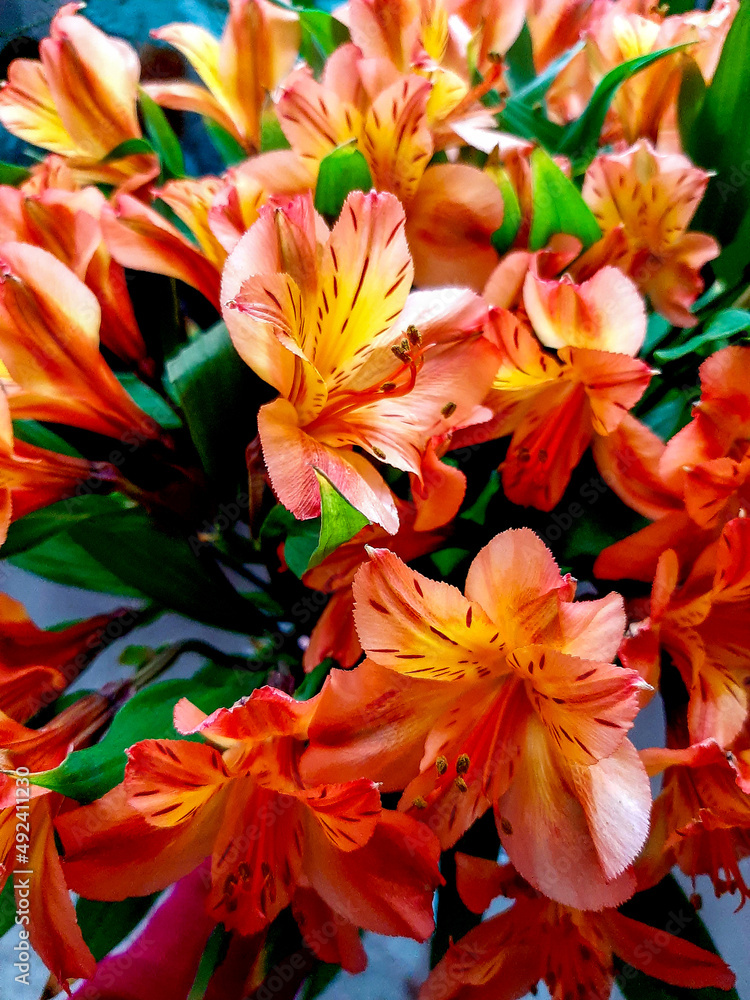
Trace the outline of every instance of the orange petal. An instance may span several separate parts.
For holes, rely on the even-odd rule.
[[[526,682],[530,698],[558,749],[566,758],[584,766],[611,755],[622,742],[632,725],[639,708],[638,694],[642,683],[638,674],[614,665],[568,656],[546,646],[529,646],[514,650],[508,660]]]
[[[536,888],[560,903],[582,909],[596,909],[618,905],[632,894],[636,880],[628,867],[644,843],[648,830],[651,797],[648,779],[632,745],[625,740],[612,756],[588,767],[565,763],[543,731],[541,721],[530,720],[526,744],[510,787],[498,804],[498,827],[508,856],[521,875]]]
[[[202,293],[212,303],[219,309],[219,270],[174,227],[155,211],[132,196],[123,194],[116,198],[114,208],[106,207],[102,212],[102,229],[109,249],[115,259],[123,266],[168,275],[184,281]]]
[[[370,562],[361,568],[354,580],[355,619],[360,640],[368,655],[378,663],[404,674],[431,680],[476,682],[490,676],[503,644],[498,641],[498,630],[479,605],[468,600],[454,586],[431,580],[411,570],[393,553],[384,549],[370,550]]]
[[[309,807],[331,843],[341,851],[351,851],[365,845],[372,835],[381,817],[380,795],[376,785],[365,778],[342,784],[324,784],[307,789],[300,799]]]
[[[65,127],[56,108],[41,63],[35,60],[17,59],[9,63],[7,84],[0,90],[0,123],[15,136],[36,146],[67,156],[73,155],[77,152],[75,143]]]
[[[125,785],[129,803],[142,814],[151,825],[159,827],[174,827],[193,817],[230,779],[229,775],[218,751],[211,747],[180,740],[145,740],[129,748],[125,779]]]
[[[291,74],[276,105],[276,109],[281,127],[292,148],[302,161],[315,166],[336,147],[357,138],[361,129],[361,116],[356,108],[339,97],[336,92],[315,81],[311,69],[302,66]]]
[[[211,119],[228,132],[239,144],[244,145],[244,138],[226,109],[224,103],[208,90],[195,83],[179,80],[160,82],[148,82],[143,85],[143,89],[157,104],[170,109],[193,112]]]
[[[572,375],[584,385],[591,409],[591,419],[594,432],[598,434],[608,434],[617,428],[624,415],[638,402],[648,386],[653,371],[645,363],[623,354],[615,354],[605,351],[576,348],[566,348],[560,351],[560,358],[574,369]]]
[[[499,261],[490,240],[493,232],[501,225],[503,216],[503,201],[498,187],[486,173],[465,164],[438,164],[426,170],[408,211],[407,234],[413,257],[417,285],[463,285],[481,291]]]
[[[306,672],[310,672],[327,657],[334,659],[341,667],[348,668],[354,666],[362,655],[362,648],[358,638],[354,624],[353,612],[354,608],[352,590],[348,587],[331,595],[328,602],[310,635],[310,642],[303,655],[303,665]]]
[[[437,455],[433,437],[422,459],[421,470],[421,481],[414,475],[410,476],[413,499],[417,510],[417,517],[414,524],[415,530],[429,531],[449,523],[458,513],[466,491],[466,478],[460,469],[442,462]]]
[[[730,991],[735,985],[735,975],[720,956],[662,930],[650,927],[613,910],[603,916],[609,931],[614,952],[629,965],[671,985],[692,989],[714,987]]]
[[[312,887],[331,908],[358,926],[377,933],[427,940],[434,928],[432,902],[434,890],[442,881],[438,868],[439,846],[435,837],[419,823],[400,813],[384,812],[371,838],[363,848],[346,852],[338,851],[321,831],[316,833],[306,856],[305,873]]]
[[[656,519],[666,514],[680,509],[682,505],[679,495],[666,484],[659,475],[659,462],[665,447],[664,443],[647,427],[629,413],[624,413],[616,428],[606,435],[595,435],[592,447],[594,458],[605,482],[630,508],[651,519]]]
[[[379,524],[392,534],[398,529],[398,515],[389,489],[374,468],[366,459],[350,450],[326,446],[307,434],[299,425],[296,409],[285,400],[279,399],[261,408],[258,418],[259,431],[266,463],[273,488],[280,501],[301,520],[320,515],[320,489],[314,469],[319,469],[345,498],[371,521]]]
[[[577,285],[568,277],[556,280],[543,280],[532,269],[527,276],[524,285],[524,305],[537,335],[544,345],[551,348],[576,347],[635,356],[642,346],[646,332],[646,317],[644,304],[632,281],[614,267],[603,267],[589,280]]]
[[[367,965],[367,956],[361,942],[357,927],[331,909],[314,890],[300,887],[296,890],[292,903],[292,912],[301,930],[304,943],[321,961],[342,966],[344,970],[351,974],[363,972]]]

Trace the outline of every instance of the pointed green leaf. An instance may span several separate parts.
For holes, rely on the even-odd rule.
[[[505,170],[501,168],[494,176],[500,189],[503,200],[503,220],[501,225],[492,233],[491,242],[498,254],[502,256],[512,245],[522,221],[522,213],[515,189]]]
[[[343,23],[325,11],[310,9],[299,10],[301,34],[300,55],[316,73],[321,72],[326,60],[337,48],[350,40],[349,31]]]
[[[2,161],[0,161],[0,184],[12,186],[18,186],[29,178],[31,172],[26,168],[13,164]]]
[[[318,565],[342,544],[348,541],[363,528],[370,523],[366,517],[346,500],[321,470],[315,469],[316,476],[320,487],[321,501],[321,524],[318,544],[309,561],[308,569]]]
[[[160,894],[156,893],[148,896],[131,898],[116,902],[104,902],[79,898],[76,905],[76,918],[84,939],[97,962],[103,959],[133,931],[147,914],[158,898]]]
[[[211,119],[204,116],[203,123],[212,144],[227,167],[239,164],[248,158],[248,154],[236,139],[226,130]]]
[[[686,45],[679,45],[631,59],[619,65],[605,75],[596,87],[587,107],[579,118],[565,127],[562,139],[555,151],[570,156],[574,163],[578,172],[582,172],[595,156],[605,117],[615,93],[621,84],[635,74],[668,55],[684,49]]]
[[[133,155],[142,154],[153,154],[155,151],[150,142],[144,138],[132,138],[121,143],[112,150],[100,162],[105,163]]]
[[[585,247],[593,243],[601,237],[601,231],[593,214],[576,187],[562,172],[543,149],[535,149],[531,155],[532,190],[533,202],[532,220],[528,246],[533,252],[546,246],[552,236],[560,232],[578,237]]]
[[[694,336],[682,343],[670,348],[655,351],[654,356],[657,362],[662,363],[676,360],[709,345],[716,345],[714,349],[718,349],[723,344],[716,344],[717,341],[722,341],[737,333],[750,329],[750,312],[736,309],[728,309],[720,312],[706,328],[703,332]]]
[[[320,165],[315,194],[315,207],[318,212],[331,218],[337,218],[349,193],[354,190],[369,191],[372,186],[372,179],[368,163],[353,141],[336,148],[323,159]]]
[[[183,178],[185,174],[185,168],[183,156],[179,141],[174,131],[169,123],[163,110],[142,88],[139,93],[139,102],[145,128],[154,150],[158,155],[164,175],[169,178]]]
[[[105,495],[87,494],[70,497],[37,511],[32,512],[11,524],[7,539],[2,548],[2,557],[14,556],[27,551],[77,524],[84,522],[103,514],[109,514],[133,507],[134,503],[119,493]]]

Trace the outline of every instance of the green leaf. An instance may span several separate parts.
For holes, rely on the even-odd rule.
[[[308,569],[318,565],[342,544],[348,541],[363,528],[370,523],[366,517],[346,500],[324,473],[315,468],[315,473],[319,483],[321,499],[321,525],[318,543],[308,563]]]
[[[34,420],[15,420],[13,424],[14,436],[24,442],[62,454],[78,457],[82,457],[80,453],[57,434],[42,424]]]
[[[520,33],[512,45],[508,50],[505,57],[506,67],[506,77],[513,95],[536,80],[536,74],[533,59],[532,39],[527,25],[525,22]]]
[[[502,256],[512,245],[522,221],[522,214],[519,202],[513,185],[504,169],[500,168],[497,172],[492,174],[500,189],[503,200],[503,220],[501,225],[492,233],[491,242],[498,254]]]
[[[326,678],[330,672],[331,668],[335,665],[332,659],[326,658],[309,673],[304,678],[294,693],[294,697],[298,700],[307,701],[320,691]]]
[[[641,353],[648,356],[672,331],[672,324],[658,313],[652,313],[648,318],[646,336]]]
[[[676,360],[718,341],[723,341],[734,334],[750,329],[750,312],[737,309],[727,309],[718,313],[704,331],[673,347],[655,351],[654,356],[657,362],[662,363]]]
[[[70,537],[91,556],[107,567],[121,581],[165,607],[202,622],[224,628],[244,632],[252,628],[257,615],[253,605],[239,594],[213,562],[201,559],[201,547],[181,537],[168,535],[154,526],[145,511],[134,509],[94,518],[70,528]]]
[[[448,577],[469,554],[469,550],[454,547],[448,548],[432,553],[431,560],[443,577]]]
[[[321,961],[317,964],[315,969],[307,979],[301,996],[301,1000],[313,1000],[320,996],[341,971],[341,967],[338,965],[327,963]]]
[[[203,1000],[214,972],[225,956],[231,939],[231,932],[226,931],[223,924],[217,924],[214,928],[203,951],[193,984],[186,1000]]]
[[[132,932],[147,914],[160,895],[156,893],[148,896],[131,898],[116,902],[105,902],[79,898],[76,904],[76,915],[78,924],[85,941],[97,962],[104,958]]]
[[[638,893],[620,908],[624,915],[658,929],[674,935],[717,955],[717,949],[706,927],[673,876],[669,875],[653,888]],[[616,982],[627,1000],[721,1000],[740,1000],[736,990],[721,990],[717,988],[689,989],[673,986],[653,978],[629,965],[618,962],[619,967]],[[644,960],[649,961],[651,957],[645,947]]]
[[[153,154],[155,151],[150,142],[144,138],[131,138],[119,144],[104,157],[101,162],[106,163],[115,160],[121,159],[132,155],[145,154]]]
[[[495,495],[500,491],[501,485],[501,479],[499,473],[495,470],[493,470],[486,485],[479,496],[469,509],[466,510],[460,515],[462,519],[468,520],[480,525],[484,525],[489,504]]]
[[[635,74],[668,55],[684,49],[686,45],[678,45],[641,56],[622,63],[606,74],[596,87],[587,107],[579,118],[565,127],[562,140],[555,151],[569,156],[573,159],[577,172],[582,172],[595,156],[598,149],[598,142],[607,112],[615,93],[621,84]]]
[[[142,410],[163,428],[169,430],[174,430],[180,427],[182,422],[178,416],[162,396],[155,390],[140,380],[135,374],[119,372],[117,376],[118,381]]]
[[[139,93],[139,102],[145,128],[154,149],[157,154],[165,176],[173,178],[185,178],[185,167],[182,151],[177,136],[169,123],[163,110],[142,88]]]
[[[277,116],[275,113],[270,112],[263,115],[261,126],[261,152],[290,148],[290,144],[284,134]]]
[[[284,557],[288,567],[300,580],[308,568],[312,556],[318,547],[321,521],[319,517],[305,521],[298,521],[286,539],[284,547]]]
[[[562,172],[543,149],[535,149],[530,156],[531,164],[533,207],[531,227],[529,238],[529,247],[533,252],[546,246],[552,236],[559,233],[565,233],[578,237],[585,247],[593,243],[601,237],[601,231],[594,216],[576,187]]]
[[[117,714],[110,728],[100,742],[94,746],[71,753],[59,767],[30,777],[32,783],[64,794],[82,803],[87,803],[103,795],[123,779],[126,761],[125,750],[137,742],[146,739],[173,739],[178,737],[173,724],[174,705],[184,696],[204,712],[210,713],[221,707],[229,707],[260,684],[260,678],[248,672],[235,671],[209,664],[190,679],[168,680],[150,685],[126,702]],[[200,736],[179,737],[200,742]]]
[[[585,46],[585,42],[582,40],[552,61],[540,74],[535,75],[532,61],[530,74],[526,83],[519,89],[514,91],[509,103],[522,103],[532,106],[542,101],[552,84],[562,71]],[[523,37],[519,36],[518,42]]]
[[[644,423],[664,441],[668,440],[687,423],[690,417],[693,398],[693,392],[676,388],[669,390],[662,400],[640,417]]]
[[[20,166],[2,161],[0,161],[0,184],[12,186],[18,186],[29,178],[30,174],[30,170]]]
[[[495,115],[496,121],[501,129],[528,140],[541,143],[546,149],[555,150],[562,140],[563,134],[563,127],[550,121],[539,108],[530,106],[522,101],[509,100],[501,111]]]
[[[241,163],[248,158],[248,154],[234,137],[226,130],[211,119],[203,116],[203,123],[212,144],[227,167]]]
[[[348,28],[329,13],[313,9],[304,9],[299,11],[301,34],[300,55],[316,73],[321,72],[326,60],[337,48],[351,40]]]
[[[337,218],[349,193],[354,190],[369,191],[372,186],[372,178],[367,162],[353,141],[338,147],[321,160],[315,194],[315,207],[318,212],[332,218]]]
[[[4,935],[14,926],[16,913],[16,903],[13,885],[13,879],[12,874],[7,878],[4,888],[0,894],[0,938]]]
[[[68,531],[62,531],[30,549],[9,558],[10,563],[35,575],[54,582],[87,590],[127,597],[143,598],[141,591],[127,584],[91,555],[73,539]]]
[[[29,514],[11,524],[7,539],[2,548],[2,557],[13,556],[29,550],[74,525],[104,514],[110,514],[134,506],[133,502],[117,493],[103,496],[92,494],[69,498]]]
[[[171,396],[177,401],[185,416],[190,434],[208,477],[218,489],[236,488],[238,482],[246,483],[245,448],[256,432],[252,412],[262,400],[257,399],[259,384],[252,372],[237,354],[224,323],[220,322],[198,335],[166,364],[166,376]]]

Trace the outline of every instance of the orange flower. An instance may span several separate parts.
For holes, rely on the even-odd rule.
[[[406,816],[382,810],[377,786],[367,780],[310,786],[299,779],[298,766],[317,701],[298,702],[274,688],[262,688],[230,709],[221,709],[208,717],[184,699],[175,708],[175,724],[180,732],[201,735],[207,743],[151,739],[129,748],[125,781],[101,800],[62,818],[58,828],[66,847],[66,874],[72,885],[89,898],[116,899],[161,889],[199,866],[206,855],[212,854],[210,913],[227,928],[247,936],[264,930],[291,902],[308,945],[326,961],[342,961],[350,971],[361,971],[365,959],[354,928],[426,939],[433,930],[431,896],[440,879],[437,868],[438,846],[434,837],[418,855],[407,849],[420,825]],[[335,959],[313,932],[329,918],[341,927]]]
[[[0,620],[3,626],[0,641],[0,712],[20,723],[25,722],[56,699],[102,649],[109,629],[113,626],[113,635],[120,636],[128,630],[128,618],[135,619],[129,611],[118,611],[100,615],[59,630],[48,631],[37,628],[21,603],[4,594],[0,594]]]
[[[735,977],[722,958],[674,935],[625,916],[613,908],[590,913],[559,905],[533,892],[519,880],[510,866],[460,854],[456,855],[458,891],[468,907],[480,914],[498,894],[515,897],[514,905],[469,931],[458,943],[453,944],[422,987],[418,1000],[446,1000],[450,998],[511,1000],[535,990],[538,983],[544,980],[554,1000],[575,996],[609,998],[615,981],[614,954],[630,965],[672,985],[693,989],[712,986],[727,990],[733,988]]]
[[[309,186],[314,188],[320,161],[336,147],[354,140],[368,164],[375,189],[394,194],[403,202],[407,217],[407,235],[413,256],[417,284],[440,285],[450,281],[480,290],[498,260],[489,238],[503,220],[503,199],[494,181],[485,172],[465,164],[442,164],[427,166],[435,147],[434,122],[430,104],[436,86],[417,72],[398,72],[388,59],[365,59],[358,48],[351,44],[340,47],[328,60],[320,83],[305,66],[290,75],[277,106],[280,124],[295,154],[309,170]]]
[[[699,269],[719,254],[719,246],[713,238],[703,233],[687,233],[687,227],[704,193],[710,174],[692,165],[684,155],[656,153],[647,140],[643,140],[622,154],[602,154],[595,159],[585,175],[583,194],[602,230],[603,238],[591,247],[576,264],[577,275],[595,270],[610,261],[635,281],[641,291],[649,297],[654,308],[675,325],[692,326],[698,321],[689,310],[704,287]]]
[[[67,979],[92,976],[95,969],[95,962],[79,930],[58,854],[53,825],[55,819],[70,803],[60,794],[30,784],[25,774],[44,771],[59,766],[69,752],[86,745],[110,715],[110,704],[107,698],[92,694],[80,699],[38,730],[31,730],[0,714],[0,761],[4,773],[0,777],[0,885],[13,878],[19,915],[28,917],[24,925],[34,948],[49,969],[67,990]],[[10,772],[25,768],[19,776]]]
[[[445,539],[447,533],[436,530],[424,530],[417,527],[419,516],[417,507],[397,500],[400,526],[396,535],[390,535],[377,525],[366,526],[349,541],[341,545],[319,565],[306,573],[303,578],[304,585],[322,593],[331,595],[310,636],[310,642],[303,656],[303,665],[306,671],[310,671],[327,657],[335,659],[344,669],[352,666],[361,658],[362,650],[356,631],[353,614],[354,604],[352,585],[356,572],[367,558],[366,545],[391,549],[407,562],[433,550]]]
[[[119,383],[99,352],[99,330],[101,311],[97,298],[71,270],[46,250],[26,244],[9,242],[0,244],[0,357],[12,381],[5,386],[12,418],[30,418],[65,423],[115,437],[145,440],[160,436],[159,426],[142,412]]]
[[[682,565],[690,565],[706,547],[717,539],[727,521],[742,514],[750,505],[747,483],[750,472],[750,347],[727,347],[710,357],[700,367],[702,397],[695,407],[693,420],[665,445],[644,429],[633,428],[631,443],[637,455],[626,475],[620,475],[613,461],[613,486],[627,502],[636,491],[654,507],[653,512],[645,508],[640,512],[656,518],[655,522],[603,551],[595,564],[596,575],[608,579],[623,577],[652,581],[659,556],[668,549],[674,549]]]
[[[311,745],[302,762],[305,777],[370,775],[389,787],[406,788],[399,808],[421,818],[449,847],[492,805],[502,842],[513,864],[532,885],[566,905],[596,908],[619,905],[635,887],[631,866],[647,835],[650,792],[645,772],[626,734],[638,709],[638,694],[643,684],[636,672],[611,665],[625,625],[620,596],[573,604],[575,582],[561,575],[549,551],[529,529],[503,532],[479,552],[468,572],[465,597],[455,587],[432,581],[408,569],[392,551],[371,550],[371,562],[360,570],[354,582],[356,626],[369,660],[352,672],[333,673],[310,731]]]
[[[261,408],[258,419],[260,439],[272,486],[282,503],[300,519],[320,514],[320,493],[315,469],[320,470],[352,505],[391,534],[398,528],[398,515],[390,490],[369,460],[358,451],[421,478],[421,461],[431,438],[490,415],[480,405],[498,358],[494,347],[482,335],[486,312],[480,300],[468,291],[453,289],[409,295],[413,267],[404,235],[404,211],[392,195],[351,193],[331,233],[313,209],[310,196],[261,210],[260,219],[236,245],[223,274],[222,299],[228,303],[224,315],[235,346],[250,368],[279,391],[279,398]]]
[[[109,37],[76,12],[84,4],[68,3],[61,7],[52,19],[49,36],[40,43],[40,60],[17,59],[10,64],[7,81],[0,92],[0,123],[19,138],[65,157],[80,183],[109,183],[131,190],[140,187],[157,175],[159,168],[157,158],[149,154],[138,154],[101,162],[123,142],[141,137],[136,105],[140,64],[135,51],[124,41]]]
[[[76,494],[76,487],[81,483],[111,482],[114,489],[118,479],[117,470],[109,463],[95,462],[54,452],[14,439],[11,417],[7,398],[4,391],[0,390],[0,546],[5,540],[10,523],[33,511]]]
[[[197,112],[215,121],[228,132],[250,153],[260,149],[262,111],[267,97],[291,70],[296,60],[301,38],[298,14],[265,0],[230,0],[229,15],[221,41],[199,26],[191,24],[171,24],[151,32],[153,36],[172,45],[185,56],[206,87],[183,81],[171,81],[146,84],[144,88],[154,100],[166,107]]]
[[[112,260],[103,239],[100,218],[105,201],[100,191],[93,187],[72,191],[42,184],[36,179],[20,189],[0,185],[0,242],[12,241],[32,244],[49,251],[71,269],[95,293],[101,308],[101,342],[120,358],[140,368],[147,374],[151,373],[153,363],[149,361],[145,345],[135,319],[122,267]]]
[[[550,279],[543,277],[549,257],[557,269],[557,253],[534,255],[518,252],[506,257],[488,283],[484,294],[490,303],[513,304],[509,289],[522,288],[523,309],[516,316],[503,307],[492,311],[493,327],[504,356],[486,403],[494,412],[495,420],[456,435],[454,446],[513,434],[502,468],[504,492],[511,501],[549,511],[561,500],[572,472],[590,443],[614,435],[627,413],[642,396],[652,373],[645,363],[634,358],[645,338],[646,320],[643,304],[632,282],[614,267],[601,268],[591,279],[577,286],[568,275]]]
[[[642,751],[642,757],[650,775],[664,774],[661,793],[654,802],[650,837],[642,857],[637,864],[639,886],[647,887],[659,882],[676,863],[690,879],[704,874],[710,877],[717,897],[725,893],[739,892],[742,905],[750,896],[739,862],[750,855],[750,750],[744,740],[745,749],[728,754],[712,739],[681,749],[655,748]],[[687,731],[680,731],[672,741],[682,745],[686,742]]]
[[[624,642],[621,653],[624,663],[638,670],[652,686],[657,687],[659,678],[660,650],[667,651],[680,672],[690,697],[688,717],[690,740],[695,743],[713,739],[722,747],[729,747],[744,728],[748,716],[750,677],[750,523],[743,518],[736,518],[726,524],[718,543],[706,548],[679,587],[680,567],[675,550],[667,550],[659,559],[654,580],[649,618],[632,628],[633,635]]]

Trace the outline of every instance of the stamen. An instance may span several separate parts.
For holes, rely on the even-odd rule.
[[[448,762],[446,756],[441,755],[436,758],[435,763],[438,775],[441,776],[445,774],[448,768]]]
[[[454,779],[454,785],[458,788],[460,792],[465,793],[468,791],[468,786],[466,782],[463,777],[459,776]]]
[[[444,418],[448,418],[454,414],[457,408],[457,404],[454,402],[449,402],[441,409],[441,413]]]
[[[427,808],[427,802],[422,796],[418,796],[418,797],[414,799],[412,803],[413,807],[421,810]]]
[[[470,758],[468,754],[464,753],[458,757],[456,764],[456,770],[458,775],[463,775],[468,771],[470,764]]]

